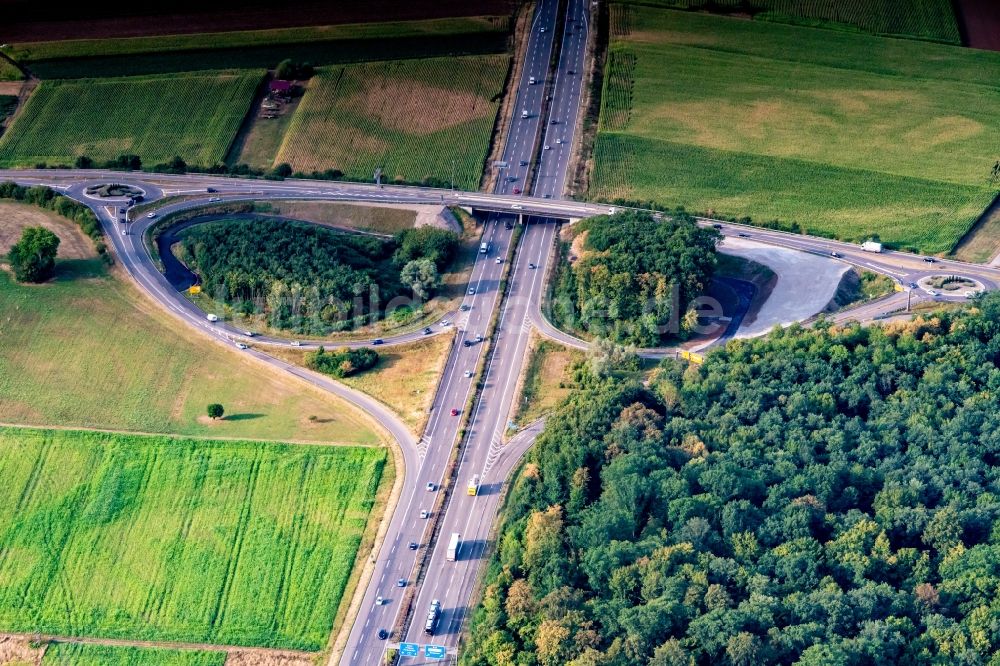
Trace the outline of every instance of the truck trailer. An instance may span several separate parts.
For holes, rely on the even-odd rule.
[[[447,561],[452,562],[456,561],[458,558],[458,554],[460,547],[460,533],[452,533],[449,542],[446,557]]]
[[[863,251],[875,253],[880,253],[883,251],[883,247],[880,242],[872,241],[866,241],[862,243],[861,247]]]

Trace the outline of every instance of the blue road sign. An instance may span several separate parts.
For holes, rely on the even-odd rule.
[[[424,645],[424,651],[425,657],[432,659],[444,659],[446,656],[446,649],[444,646],[430,645]]]
[[[413,643],[400,643],[399,648],[399,655],[405,657],[415,657],[419,656],[419,644]]]

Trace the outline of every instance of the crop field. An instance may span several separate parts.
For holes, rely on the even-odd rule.
[[[108,274],[91,249],[90,258],[57,260],[55,282],[37,286],[15,284],[7,272],[0,270],[0,422],[102,428],[187,435],[373,444],[381,440],[368,421],[342,401],[249,363],[234,349],[231,353],[189,331],[151,305],[128,284]],[[49,213],[23,205],[0,202],[0,226],[6,218],[53,227]],[[90,242],[68,220],[59,236],[79,235],[78,243],[62,243],[59,251]],[[215,422],[204,416],[207,403],[222,402],[228,414]],[[33,213],[37,216],[30,220],[21,218]]]
[[[99,163],[124,154],[136,154],[146,166],[165,162],[175,155],[181,155],[189,164],[210,165],[222,162],[247,112],[264,71],[203,73],[164,77],[138,77],[65,81],[43,81],[28,100],[21,114],[0,140],[0,166],[32,166],[37,163],[72,165],[76,156],[87,155]]]
[[[444,59],[440,58],[363,64],[324,68],[312,79],[274,162],[289,162],[297,172],[339,168],[348,178],[369,180],[380,166],[387,181],[422,182],[430,178],[449,183],[454,165],[455,187],[477,190],[510,58],[504,55]]]
[[[415,21],[404,21],[243,31],[138,37],[123,39],[86,39],[14,44],[4,49],[5,53],[43,79],[135,75],[187,71],[241,68],[271,68],[285,58],[307,61],[314,65],[457,54],[478,54],[504,51],[510,24],[509,16],[476,16]]]
[[[882,35],[913,37],[955,44],[961,44],[961,39],[955,14],[950,0],[624,0],[635,4],[680,9],[749,12],[755,19],[862,31]]]
[[[1,428],[0,433],[0,475],[5,481],[0,493],[0,628],[11,631],[318,650],[324,648],[373,505],[387,455],[385,448],[298,446],[245,441],[220,441],[88,432]]]
[[[227,656],[225,652],[216,652],[185,650],[178,650],[85,644],[57,643],[46,647],[41,666],[107,666],[111,664],[118,666],[224,666]]]
[[[16,81],[21,80],[23,76],[19,69],[8,61],[6,59],[0,58],[0,81]]]
[[[755,24],[727,18],[665,10],[616,7],[614,24],[616,32],[610,52],[590,196],[603,199],[648,200],[721,215],[796,223],[810,232],[858,240],[875,233],[890,244],[936,253],[949,251],[994,196],[987,179],[996,157],[993,139],[1000,130],[1000,55],[953,47],[772,24]]]

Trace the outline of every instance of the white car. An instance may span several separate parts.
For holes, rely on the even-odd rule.
[[[495,259],[495,263],[498,264],[502,264],[502,258],[498,257]]]
[[[441,326],[444,327],[450,326],[451,324],[450,320],[442,320],[440,323]]]
[[[425,519],[429,518],[430,514],[430,510],[422,509],[420,512],[420,517],[421,519]]]
[[[384,604],[384,600],[382,596],[380,595],[378,596],[377,596],[375,600],[375,604],[376,606],[380,606]]]
[[[432,482],[428,482],[426,486],[426,490],[429,492],[433,492],[437,489],[436,488],[435,484]]]
[[[239,349],[244,350],[248,349],[248,347],[246,344],[242,343],[238,343],[237,346]]]
[[[475,288],[474,287],[470,287],[468,290],[468,294],[470,295],[474,295],[476,292]]]
[[[218,197],[211,197],[209,200],[209,202],[220,202],[222,198]]]
[[[297,346],[295,347],[301,346],[301,342],[298,340],[292,340],[290,343],[291,346]]]
[[[127,230],[123,230],[122,232],[122,236],[127,236],[128,234]]]
[[[519,204],[515,204],[510,207],[514,210],[522,210],[523,208],[523,206]]]
[[[464,375],[466,378],[470,378],[473,376],[473,372],[469,370],[464,371]]]
[[[562,144],[563,142],[564,141],[560,138],[558,139],[556,139],[556,144]]]
[[[146,217],[150,219],[151,219],[155,218],[157,214],[154,212],[149,212]]]
[[[545,27],[541,27],[540,29],[540,33],[545,33],[547,30],[547,28]]]
[[[547,144],[544,146],[544,150],[551,150],[551,146]]]

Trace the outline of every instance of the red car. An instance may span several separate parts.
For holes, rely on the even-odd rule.
[[[521,188],[517,187],[514,187],[512,191],[513,191],[514,194],[520,194],[521,192]]]
[[[452,416],[456,416],[460,413],[458,409],[452,408],[450,412]]]

